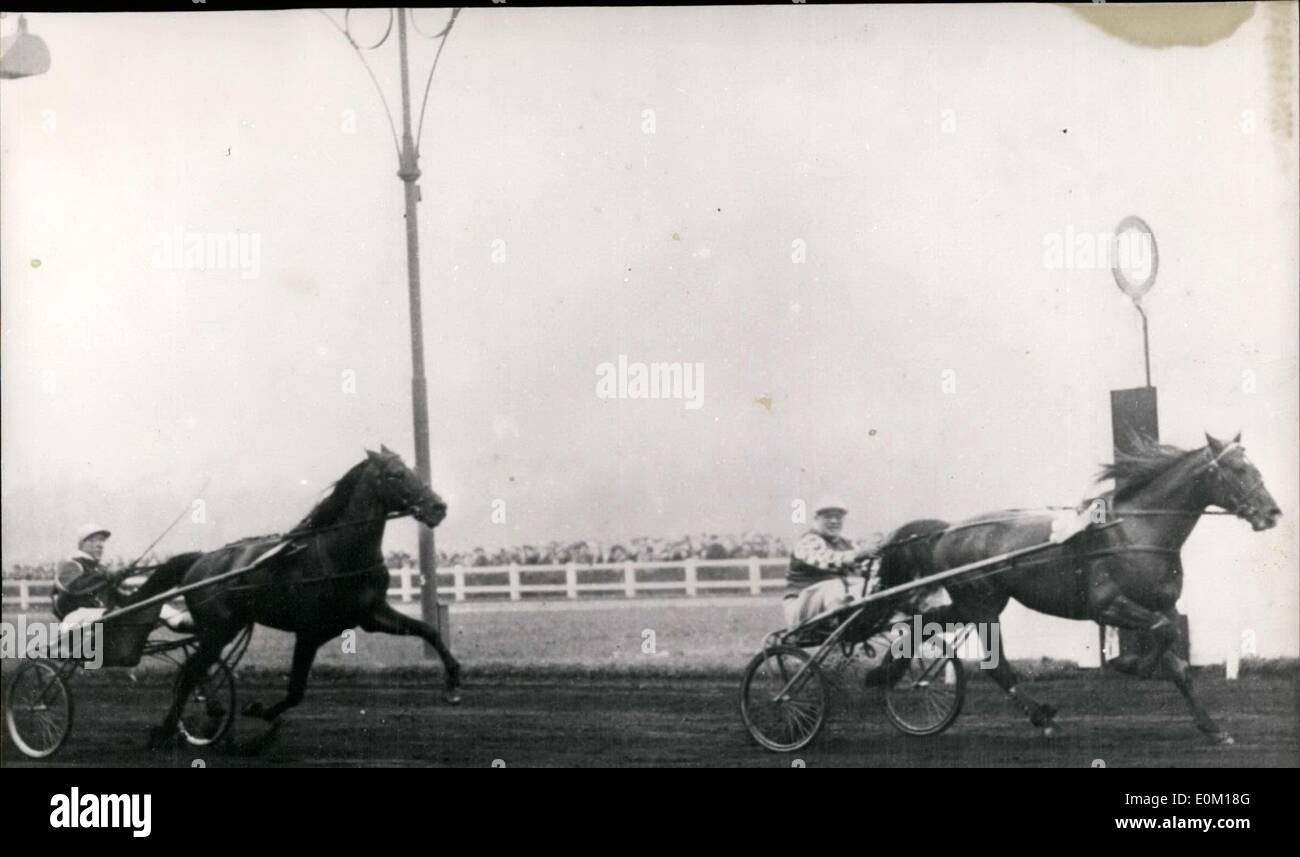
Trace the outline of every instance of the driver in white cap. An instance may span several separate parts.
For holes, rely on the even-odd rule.
[[[102,563],[106,542],[112,535],[107,528],[92,524],[80,528],[77,533],[77,552],[58,566],[55,573],[55,589],[53,612],[65,628],[96,621],[109,609],[131,603],[133,598],[116,593],[114,588],[127,576],[138,572],[134,569],[114,573],[105,568]],[[160,619],[175,631],[193,632],[193,625],[187,612],[165,603],[161,609]]]
[[[814,508],[814,526],[798,540],[791,555],[783,604],[786,623],[790,627],[828,610],[863,596],[866,589],[866,579],[856,573],[859,564],[876,555],[875,548],[855,549],[854,545],[841,535],[846,508],[842,502],[827,497]]]
[[[59,564],[55,573],[54,613],[68,623],[77,624],[97,618],[108,605],[105,600],[108,587],[114,580],[101,563],[106,541],[112,535],[108,529],[95,525],[86,525],[77,532],[77,551],[68,559]],[[95,615],[87,615],[93,611]]]

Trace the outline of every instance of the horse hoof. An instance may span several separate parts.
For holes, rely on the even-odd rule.
[[[1208,737],[1213,744],[1221,746],[1227,746],[1235,744],[1235,740],[1231,734],[1225,731],[1220,731],[1210,734]]]
[[[281,725],[282,721],[278,719],[268,722],[268,727],[259,735],[234,745],[235,753],[240,756],[247,757],[257,757],[269,748],[274,741]]]
[[[1129,675],[1134,675],[1138,669],[1139,661],[1138,655],[1130,654],[1121,655],[1106,662],[1106,668],[1119,673]]]
[[[1044,704],[1038,707],[1031,716],[1031,724],[1045,731],[1054,728],[1053,720],[1058,710],[1053,706]]]
[[[447,703],[454,706],[460,704],[462,700],[461,696],[453,689],[449,689],[444,692],[444,698]]]
[[[1042,737],[1049,739],[1057,735],[1057,727],[1052,724],[1041,729]]]

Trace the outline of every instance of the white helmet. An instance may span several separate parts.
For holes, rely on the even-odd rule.
[[[92,536],[101,534],[106,537],[110,537],[111,533],[107,528],[99,526],[95,524],[87,524],[77,531],[77,542],[78,548],[87,539]]]

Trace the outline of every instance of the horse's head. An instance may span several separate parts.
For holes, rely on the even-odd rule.
[[[447,506],[438,495],[429,488],[421,478],[408,467],[396,453],[381,445],[381,452],[366,451],[377,480],[377,493],[386,512],[410,511],[417,520],[432,528],[437,526],[446,516]]]
[[[1240,442],[1240,433],[1230,441],[1221,441],[1206,433],[1207,444],[1206,453],[1208,460],[1201,472],[1208,494],[1207,501],[1223,508],[1240,518],[1249,522],[1255,531],[1262,531],[1274,527],[1282,513],[1277,503],[1265,486],[1261,475],[1253,463],[1248,459]]]

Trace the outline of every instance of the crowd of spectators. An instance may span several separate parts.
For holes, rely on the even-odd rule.
[[[439,551],[438,562],[440,567],[466,566],[471,567],[517,565],[549,565],[663,561],[678,562],[688,559],[713,560],[760,558],[783,558],[789,556],[789,548],[783,537],[749,533],[737,536],[702,533],[675,539],[642,537],[610,542],[582,540],[570,542],[554,541],[488,550],[481,547],[462,551]],[[4,578],[14,580],[48,580],[53,578],[56,562],[35,564],[16,564],[5,567]],[[393,551],[388,554],[387,563],[390,568],[415,567],[417,563],[415,556],[405,551]],[[111,569],[122,569],[128,561],[119,557],[104,562]]]
[[[5,566],[3,570],[3,578],[7,580],[52,580],[57,566],[59,562],[52,561],[43,563],[18,563]],[[129,562],[126,558],[120,557],[109,558],[105,557],[101,564],[109,570],[117,571],[126,568]]]
[[[783,538],[750,533],[737,536],[703,533],[676,539],[641,537],[617,541],[556,541],[499,548],[491,550],[480,547],[462,551],[439,551],[438,562],[440,567],[466,566],[471,567],[517,565],[548,565],[662,561],[677,562],[692,558],[710,560],[787,557],[789,550]],[[415,557],[403,553],[389,556],[389,567],[415,566]]]

